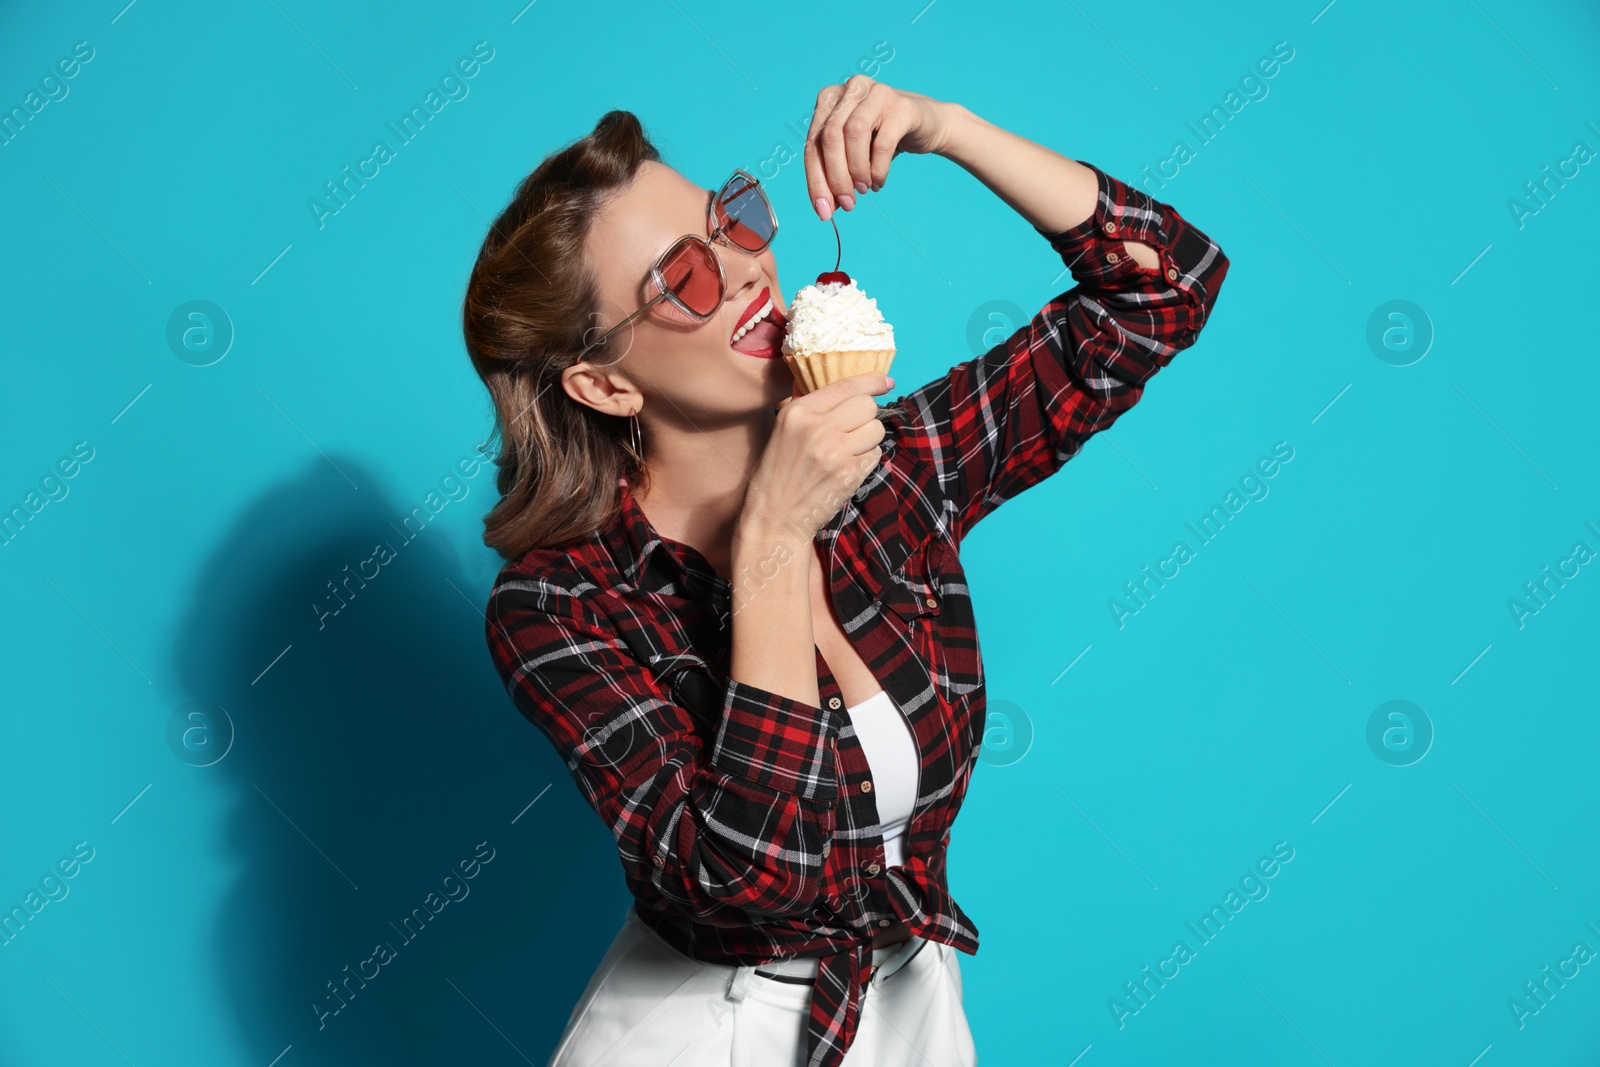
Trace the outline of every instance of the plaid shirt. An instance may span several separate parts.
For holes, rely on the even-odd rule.
[[[789,956],[819,956],[808,1021],[808,1067],[836,1067],[856,1034],[875,932],[902,921],[918,936],[977,953],[978,928],[947,891],[946,848],[982,743],[985,715],[984,669],[958,545],[975,524],[1007,499],[1047,478],[1140,398],[1146,380],[1197,339],[1229,267],[1219,247],[1169,206],[1091,166],[1099,181],[1093,217],[1065,232],[1041,232],[1071,270],[1075,283],[1000,344],[899,399],[911,417],[887,420],[883,460],[818,534],[836,612],[855,648],[907,718],[921,756],[916,800],[903,865],[887,866],[868,762],[820,650],[816,658],[821,708],[730,678],[730,586],[694,548],[656,533],[620,478],[616,519],[575,545],[531,550],[501,569],[490,597],[486,633],[493,660],[516,707],[552,741],[581,792],[609,829],[639,917],[687,956],[723,964],[758,964]],[[1127,253],[1123,239],[1142,241],[1160,252],[1160,267],[1145,270]]]

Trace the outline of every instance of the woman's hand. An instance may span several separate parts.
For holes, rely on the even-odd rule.
[[[789,532],[809,542],[820,528],[833,518],[881,461],[884,430],[873,396],[889,391],[893,380],[880,371],[843,377],[802,396],[785,398],[779,404],[771,434],[749,482],[740,517],[741,532],[763,539]]]
[[[851,211],[856,195],[883,188],[892,158],[901,152],[938,153],[944,148],[954,106],[915,92],[899,90],[858,73],[840,85],[829,85],[820,90],[804,150],[808,192],[820,218],[828,221],[836,205]]]

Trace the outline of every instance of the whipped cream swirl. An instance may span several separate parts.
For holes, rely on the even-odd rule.
[[[829,351],[879,350],[896,348],[892,326],[886,322],[873,299],[865,296],[853,279],[848,283],[832,282],[805,285],[795,294],[789,310],[789,319],[782,347],[784,355],[798,355]]]

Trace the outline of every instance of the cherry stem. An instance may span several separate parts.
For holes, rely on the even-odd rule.
[[[834,229],[836,240],[836,264],[834,270],[836,273],[839,269],[839,265],[842,259],[842,244],[840,241],[835,214],[829,217]]]

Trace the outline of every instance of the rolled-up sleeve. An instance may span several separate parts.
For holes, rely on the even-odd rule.
[[[1146,382],[1181,350],[1193,344],[1212,311],[1230,263],[1218,245],[1170,206],[1086,163],[1097,177],[1098,193],[1092,216],[1069,230],[1051,232],[1036,228],[1071,271],[1075,286],[1053,298],[1005,341],[896,401],[910,413],[899,443],[914,457],[930,465],[956,541],[1003,502],[1058,471],[1092,435],[1108,427],[1141,397]],[[1127,241],[1143,242],[1159,254],[1157,267],[1142,267],[1127,250]]]

